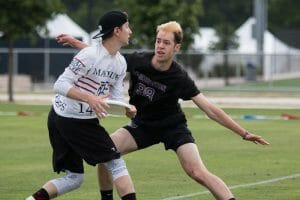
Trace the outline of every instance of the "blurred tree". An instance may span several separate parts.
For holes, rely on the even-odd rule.
[[[67,9],[67,14],[77,23],[84,29],[89,33],[97,29],[97,27],[99,20],[100,16],[105,12],[109,10],[117,9],[115,4],[114,1],[108,0],[62,0],[62,1],[65,5]]]
[[[198,31],[198,18],[203,14],[202,5],[202,0],[187,0],[183,1],[179,0],[150,0],[115,0],[116,5],[129,14],[129,18],[131,26],[133,30],[132,41],[131,47],[141,48],[152,48],[154,44],[156,32],[156,28],[159,24],[174,20],[180,23],[182,27],[184,34],[184,39],[182,49],[187,49],[187,48],[193,40],[192,34]]]
[[[297,48],[300,48],[300,14],[299,10],[300,6],[300,1],[298,0],[269,0],[268,11],[268,26],[270,31],[277,37],[282,41],[290,46]]]
[[[300,5],[300,1],[298,0],[269,0],[268,3],[268,26],[271,31],[274,32],[284,29],[295,29],[300,27],[300,11],[299,13]]]
[[[216,31],[219,38],[219,41],[212,45],[212,50],[221,50],[226,51],[230,49],[234,49],[238,47],[238,43],[236,41],[237,37],[234,33],[237,27],[241,25],[252,13],[252,0],[237,1],[235,0],[203,0],[203,4],[204,14],[203,16],[199,17],[199,22],[200,26],[205,26],[214,27]],[[224,54],[223,64],[224,70],[224,77],[225,85],[229,85],[228,66],[228,54]]]
[[[8,89],[9,101],[12,102],[13,100],[13,46],[15,41],[20,38],[29,38],[33,39],[36,32],[36,28],[39,26],[43,26],[47,20],[56,12],[58,12],[64,8],[60,1],[61,0],[45,0],[41,1],[37,0],[22,0],[24,1],[16,0],[11,0],[7,1],[0,1],[0,29],[3,33],[3,40],[7,43],[8,51]]]

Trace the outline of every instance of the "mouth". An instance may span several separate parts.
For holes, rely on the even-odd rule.
[[[163,51],[157,50],[156,53],[157,55],[162,56],[165,54]]]

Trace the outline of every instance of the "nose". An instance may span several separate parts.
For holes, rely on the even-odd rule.
[[[162,49],[164,46],[162,42],[158,42],[157,45],[158,48]]]

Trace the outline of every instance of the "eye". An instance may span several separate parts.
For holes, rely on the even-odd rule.
[[[170,41],[164,41],[165,46],[166,45],[170,45]]]

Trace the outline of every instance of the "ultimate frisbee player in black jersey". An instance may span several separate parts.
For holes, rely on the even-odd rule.
[[[182,67],[173,60],[174,54],[180,50],[182,39],[182,30],[180,26],[177,22],[172,21],[158,26],[157,31],[154,53],[136,53],[125,56],[128,68],[127,70],[130,74],[130,86],[129,91],[130,103],[136,106],[137,110],[137,114],[132,120],[130,124],[116,131],[111,137],[119,151],[124,154],[148,147],[159,143],[163,143],[166,150],[171,149],[176,153],[181,164],[185,172],[194,180],[208,189],[214,196],[217,200],[233,200],[234,198],[228,187],[220,178],[208,171],[201,159],[197,146],[187,125],[185,116],[178,102],[179,99],[187,100],[191,100],[212,119],[240,136],[245,140],[264,145],[270,144],[260,136],[251,133],[243,128],[227,115],[224,111],[213,104],[198,90],[193,81]],[[106,169],[101,165],[99,165],[99,181],[101,190],[112,191],[112,185],[107,177]],[[57,41],[79,48],[85,48],[87,45],[67,35],[60,35]],[[110,199],[103,196],[102,199]]]

